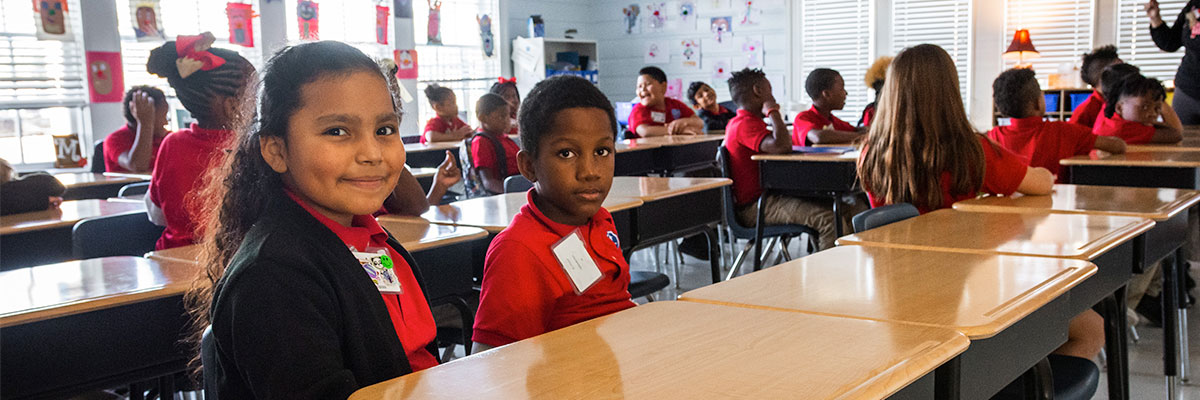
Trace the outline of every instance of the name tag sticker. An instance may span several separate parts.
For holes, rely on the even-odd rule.
[[[653,122],[658,123],[665,123],[666,121],[666,114],[663,112],[652,111],[651,114],[651,118]]]
[[[393,260],[388,254],[386,250],[381,249],[376,252],[363,252],[351,251],[368,276],[373,282],[381,293],[392,294],[403,294],[403,290],[394,270]]]
[[[586,248],[580,234],[579,230],[575,230],[560,240],[552,246],[552,250],[561,266],[571,282],[577,295],[583,293],[601,278],[602,274]]]

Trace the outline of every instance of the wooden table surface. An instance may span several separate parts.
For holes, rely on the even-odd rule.
[[[1061,295],[1096,272],[1098,267],[1087,261],[1048,258],[966,254],[876,247],[840,246],[750,274],[684,293],[681,300],[897,322],[915,323],[958,330],[973,340],[990,338]]]
[[[462,143],[462,141],[456,141],[452,142],[431,142],[426,144],[416,143],[404,144],[406,153],[407,152],[443,151],[446,150],[456,151]]]
[[[1060,164],[1066,166],[1113,166],[1193,168],[1200,168],[1200,151],[1166,150],[1159,151],[1130,151],[1124,154],[1116,155],[1110,155],[1093,152],[1088,155],[1077,156],[1060,160]]]
[[[1134,151],[1138,152],[1143,151],[1200,151],[1200,133],[1190,136],[1185,136],[1181,142],[1172,144],[1151,144],[1127,145],[1127,151]]]
[[[969,341],[957,332],[940,328],[673,301],[646,304],[358,390],[350,399],[408,398],[451,399],[682,398],[814,398],[881,399],[908,385],[965,350]]]
[[[65,201],[56,209],[0,216],[0,235],[32,231],[51,228],[72,226],[82,219],[119,214],[145,211],[145,204],[130,202],[113,202],[97,199],[79,200]]]
[[[731,185],[733,181],[727,178],[693,178],[671,177],[636,177],[618,176],[613,178],[613,183],[608,197],[636,198],[647,202],[670,197]]]
[[[983,254],[1026,255],[1091,260],[1151,229],[1155,223],[1147,219],[1114,216],[1048,213],[979,213],[943,209],[867,231],[845,236],[837,240],[838,245],[856,245]]]
[[[419,179],[424,178],[433,178],[437,171],[437,168],[411,167],[407,167],[410,171],[415,177]]]
[[[163,250],[157,250],[146,254],[145,257],[163,264],[180,263],[196,263],[199,257],[199,245],[189,245]]]
[[[69,189],[74,188],[86,187],[100,185],[121,185],[149,181],[149,175],[129,174],[116,174],[102,173],[80,172],[78,173],[60,173],[52,175]]]
[[[449,204],[433,207],[420,217],[386,215],[379,217],[380,222],[407,221],[427,221],[435,224],[477,227],[495,233],[499,232],[508,227],[512,220],[520,210],[527,202],[526,192],[517,192],[477,198],[453,202]],[[614,196],[611,192],[602,205],[610,213],[640,206],[644,203],[641,199]]]
[[[648,142],[644,143],[626,140],[626,141],[616,143],[615,147],[616,153],[621,153],[640,150],[646,150],[664,147],[661,143]]]
[[[860,153],[858,150],[839,154],[829,153],[802,153],[780,154],[760,154],[752,155],[751,159],[757,161],[769,160],[770,161],[807,161],[830,162],[857,162]]]
[[[4,298],[0,303],[0,327],[4,327],[38,321],[179,294],[186,291],[196,271],[182,264],[167,266],[148,259],[136,257],[108,257],[23,268],[0,272],[0,292]]]
[[[1200,191],[1176,189],[1055,184],[1050,195],[1030,196],[1018,194],[1011,196],[989,196],[957,202],[953,206],[954,210],[980,212],[1017,212],[1036,213],[1048,211],[1056,213],[1090,214],[1135,217],[1163,221],[1175,216],[1200,202]]]
[[[635,147],[643,145],[674,146],[703,142],[714,141],[720,141],[724,139],[724,134],[705,134],[703,135],[672,135],[649,137],[634,139],[625,139],[622,143],[631,147]]]

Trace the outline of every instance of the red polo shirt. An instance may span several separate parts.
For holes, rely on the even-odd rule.
[[[724,145],[728,149],[730,156],[729,160],[731,177],[733,181],[732,188],[736,205],[744,205],[755,201],[762,193],[759,178],[759,166],[757,161],[752,160],[751,156],[761,153],[760,146],[764,138],[772,133],[762,118],[754,116],[747,110],[739,109],[734,118],[730,120],[726,127]]]
[[[634,105],[628,119],[628,128],[630,132],[625,139],[633,139],[642,137],[637,132],[637,127],[643,124],[650,126],[664,126],[675,120],[691,117],[695,115],[694,111],[687,105],[670,97],[664,99],[664,104],[660,106],[651,108],[638,103]]]
[[[1099,90],[1094,90],[1088,98],[1081,104],[1073,110],[1070,122],[1076,124],[1081,125],[1090,129],[1093,128],[1105,104],[1105,100]]]
[[[831,114],[828,119],[813,105],[809,110],[799,113],[795,118],[793,122],[793,129],[792,138],[793,144],[799,145],[801,142],[806,146],[810,146],[811,144],[807,137],[808,132],[812,130],[828,130],[830,129],[840,131],[855,132],[857,128]]]
[[[121,154],[132,148],[136,137],[136,131],[128,125],[125,125],[111,133],[104,139],[103,152],[104,163],[106,172],[113,172],[124,173],[131,172],[121,166],[118,160]],[[158,152],[165,136],[161,137],[155,136],[152,142],[152,152],[149,165],[153,168],[156,158]]]
[[[475,168],[489,168],[497,171],[497,165],[499,161],[496,155],[495,146],[491,141],[498,140],[490,134],[476,137],[471,143],[471,157]],[[499,174],[501,179],[520,173],[517,161],[517,153],[519,150],[519,145],[514,141],[506,136],[502,136],[499,140],[504,151],[506,167],[504,168],[503,173]]]
[[[1044,121],[1040,115],[1018,119],[1013,117],[1011,126],[996,126],[988,133],[988,137],[1004,148],[1026,159],[1030,166],[1046,168],[1057,176],[1060,170],[1059,160],[1078,155],[1086,155],[1093,149],[1097,138],[1088,128],[1072,123],[1060,121]]]
[[[457,129],[467,125],[464,121],[456,117],[451,121],[435,115],[434,117],[427,121],[423,132],[435,131],[436,132],[446,132]],[[423,133],[420,137],[420,143],[425,144],[429,141]]]
[[[985,136],[979,134],[979,140],[983,147],[985,169],[983,183],[977,192],[1008,196],[1016,192],[1029,167],[1021,157],[992,142]],[[958,201],[974,198],[980,193],[969,193],[956,196],[952,195],[950,190],[952,177],[948,171],[942,174],[940,186],[943,196],[943,203],[941,208],[948,208]],[[872,207],[877,207],[889,204],[877,196],[871,191],[866,182],[863,182],[863,187],[867,194]],[[934,210],[918,205],[916,206],[922,214]],[[861,152],[864,156],[867,150]]]
[[[1129,144],[1142,144],[1149,143],[1152,139],[1156,130],[1154,126],[1145,124],[1140,122],[1124,120],[1119,113],[1114,112],[1111,118],[1105,116],[1101,114],[1097,117],[1095,126],[1092,131],[1095,135],[1102,136],[1114,136],[1122,139]]]
[[[479,307],[474,322],[473,341],[492,346],[500,346],[633,307],[629,292],[629,267],[618,245],[615,227],[610,213],[602,208],[584,226],[571,226],[552,221],[537,209],[533,200],[536,190],[529,190],[527,203],[514,218],[511,224],[492,241],[486,256]],[[585,245],[602,274],[601,278],[583,293],[577,295],[571,282],[552,251],[552,245],[578,228]]]
[[[167,225],[155,248],[159,250],[193,244],[193,235],[201,216],[197,214],[200,208],[196,201],[197,194],[203,187],[206,176],[211,175],[225,153],[234,135],[232,131],[204,129],[194,123],[188,128],[179,130],[167,136],[162,142],[153,169],[148,195],[153,203],[163,212]]]
[[[436,338],[436,325],[429,306],[410,266],[398,252],[387,244],[388,234],[371,215],[355,215],[352,220],[352,226],[346,227],[316,211],[288,190],[286,194],[337,236],[353,251],[369,252],[368,248],[385,248],[393,261],[393,269],[404,293],[398,294],[381,294],[388,312],[389,318],[404,349],[413,372],[438,365],[438,361],[425,347]]]

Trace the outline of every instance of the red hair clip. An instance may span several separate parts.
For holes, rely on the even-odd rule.
[[[515,77],[509,78],[500,77],[499,76],[498,81],[500,84],[511,83],[515,84],[517,82],[516,81]]]
[[[208,51],[216,40],[211,32],[205,32],[199,35],[178,35],[175,44],[178,56],[176,64],[180,77],[185,78],[200,70],[208,71],[222,66],[226,61]]]

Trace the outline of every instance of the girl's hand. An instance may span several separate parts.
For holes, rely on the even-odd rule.
[[[446,156],[444,160],[437,168],[438,168],[434,178],[436,184],[445,187],[453,186],[462,180],[461,172],[460,168],[456,165],[454,157],[450,151],[445,151]]]
[[[1151,27],[1154,28],[1161,26],[1164,22],[1161,17],[1161,13],[1159,5],[1157,0],[1151,0],[1144,5],[1144,9],[1151,22]]]
[[[153,99],[146,92],[137,92],[132,97],[130,104],[131,113],[139,124],[149,124],[154,122],[156,118],[155,113],[156,108]]]
[[[60,207],[64,200],[62,197],[54,196],[50,196],[48,197],[49,201],[49,208],[47,209],[55,209]]]

